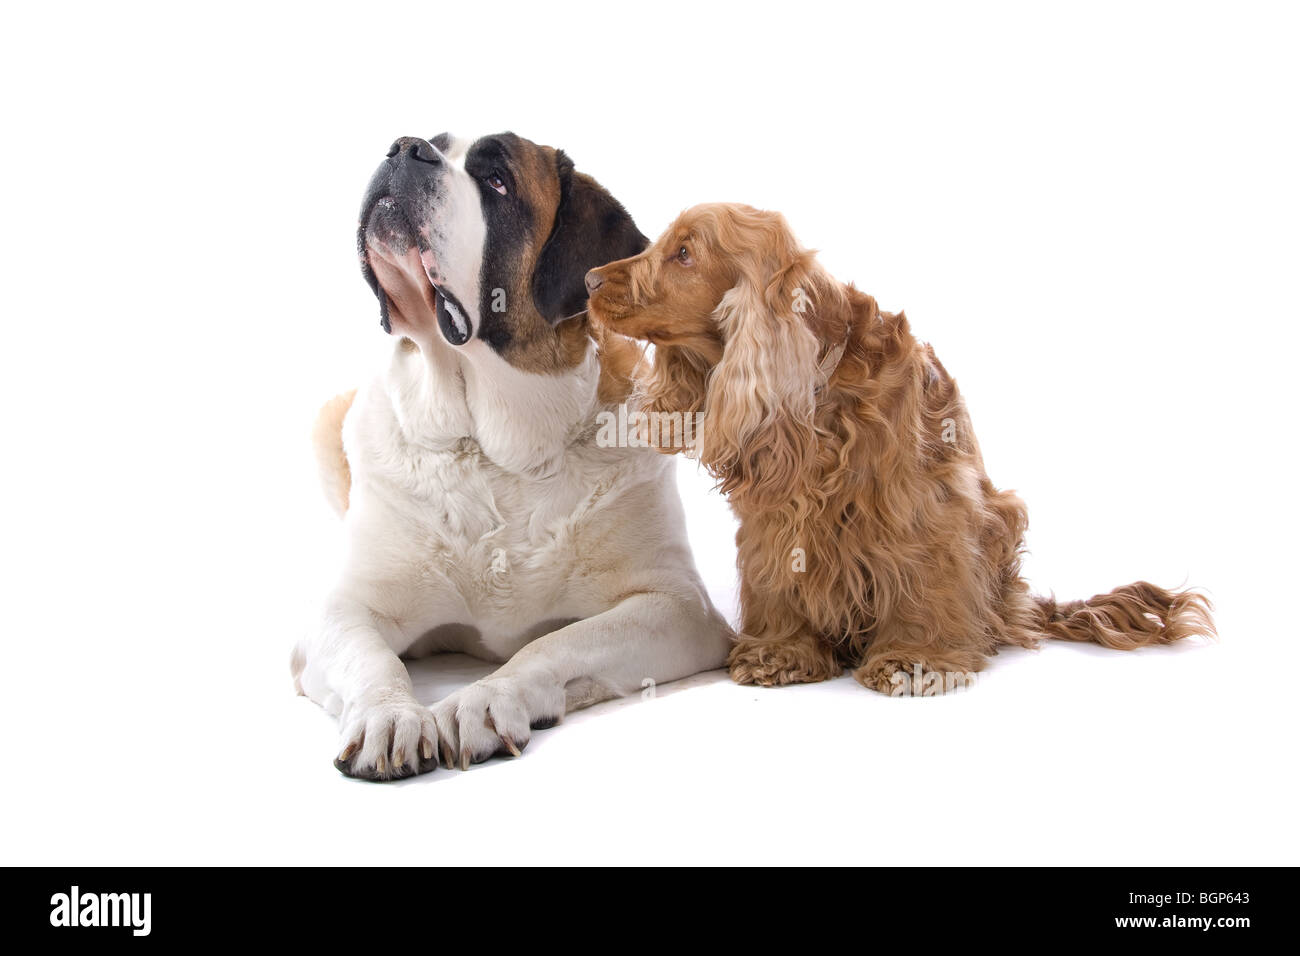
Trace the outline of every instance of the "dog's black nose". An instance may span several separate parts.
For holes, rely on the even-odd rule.
[[[387,154],[389,158],[401,155],[407,155],[419,161],[432,164],[440,161],[440,155],[428,141],[418,137],[403,137],[396,140],[391,146]]]
[[[599,275],[597,271],[593,270],[586,273],[584,281],[588,294],[595,293],[603,284],[603,277]]]

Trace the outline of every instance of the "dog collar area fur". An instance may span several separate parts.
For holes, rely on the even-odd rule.
[[[851,331],[851,325],[848,325],[843,340],[828,351],[819,364],[819,382],[816,387],[815,391],[820,392],[825,389],[831,377],[837,368],[847,348]]]

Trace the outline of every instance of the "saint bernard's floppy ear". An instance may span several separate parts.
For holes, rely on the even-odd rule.
[[[540,253],[532,277],[532,290],[535,307],[549,323],[553,324],[585,311],[587,296],[584,279],[588,271],[601,265],[635,255],[649,244],[623,206],[590,176],[575,171],[573,161],[561,150],[556,151],[556,166],[562,192],[552,231]]]

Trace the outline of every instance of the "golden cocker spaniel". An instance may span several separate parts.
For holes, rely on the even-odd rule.
[[[852,666],[858,682],[886,693],[931,693],[973,674],[1000,645],[1033,647],[1045,636],[1127,649],[1214,633],[1208,599],[1195,591],[1169,591],[1141,581],[1089,599],[1064,603],[1031,594],[1019,568],[1028,513],[1020,498],[989,481],[963,398],[929,345],[916,341],[903,314],[882,313],[873,297],[834,279],[796,241],[782,216],[740,205],[710,204],[687,210],[647,251],[588,272],[589,313],[614,331],[655,343],[654,366],[643,386],[646,420],[686,417],[685,441],[657,442],[663,452],[679,451],[694,438],[694,452],[719,482],[740,520],[741,629],[728,661],[737,682],[768,685],[825,680]]]

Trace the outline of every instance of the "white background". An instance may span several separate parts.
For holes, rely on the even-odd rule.
[[[8,13],[0,53],[3,86],[2,499],[3,766],[0,862],[44,864],[442,862],[1296,863],[1296,511],[1297,23],[1290,7],[1259,4],[914,5],[883,12],[855,4],[407,5],[210,7],[24,6]],[[998,656],[972,692],[939,699],[890,701],[850,681],[762,692],[707,674],[643,700],[605,704],[536,736],[523,757],[382,787],[349,781],[333,770],[334,722],[290,689],[287,654],[338,542],[310,463],[306,431],[322,400],[361,381],[388,347],[354,258],[355,215],[368,176],[396,136],[509,130],[565,149],[626,204],[650,236],[696,201],[735,200],[781,210],[836,274],[906,312],[964,388],[994,482],[1019,490],[1031,507],[1029,576],[1038,589],[1078,598],[1139,578],[1208,587],[1217,602],[1222,643],[1125,654],[1063,644]],[[705,480],[682,468],[697,559],[720,602],[732,604],[731,516]],[[417,668],[426,700],[486,669],[460,660]]]

